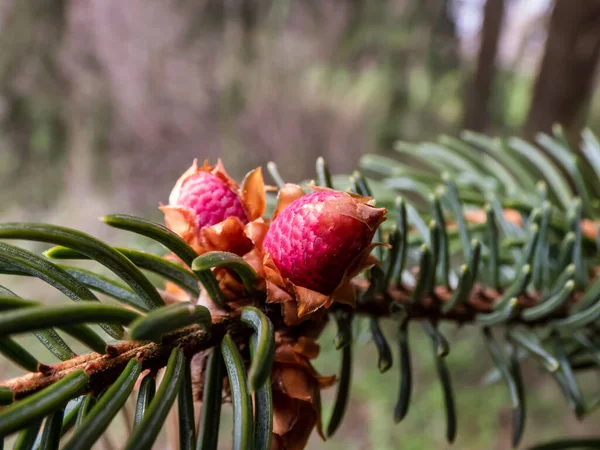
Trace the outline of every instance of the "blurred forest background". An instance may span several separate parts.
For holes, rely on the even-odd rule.
[[[295,181],[313,177],[315,157],[323,155],[335,173],[349,173],[364,153],[390,151],[395,140],[431,140],[440,134],[455,134],[466,128],[501,136],[518,134],[530,137],[558,122],[564,125],[574,144],[583,125],[600,134],[600,95],[594,90],[599,78],[600,30],[600,0],[113,0],[0,0],[0,219],[45,221],[79,228],[105,239],[115,233],[98,224],[96,217],[107,212],[130,212],[160,220],[157,204],[166,200],[174,182],[196,156],[214,161],[220,156],[231,173],[239,178],[252,167],[276,160],[285,179]],[[371,343],[358,356],[350,413],[334,440],[325,444],[313,438],[311,449],[445,449],[442,400],[428,352],[413,354],[418,371],[415,402],[402,425],[392,424],[397,373],[378,375]],[[458,405],[459,435],[455,449],[509,449],[510,412],[504,385],[481,386],[490,364],[468,330],[447,330],[462,338],[449,357]],[[526,443],[567,434],[584,435],[598,426],[598,413],[580,424],[567,412],[556,386],[544,378],[531,393]],[[328,374],[337,371],[338,359],[328,342],[319,365]],[[35,283],[22,283],[21,293],[35,294]],[[537,377],[536,367],[526,367],[525,376]],[[331,393],[326,395],[325,415],[329,413]],[[0,364],[1,377],[13,370]],[[416,349],[429,344],[416,338]],[[120,431],[114,428],[114,449]]]

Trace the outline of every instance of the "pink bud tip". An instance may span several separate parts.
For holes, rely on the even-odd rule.
[[[276,216],[264,240],[263,249],[270,254],[275,264],[283,276],[296,285],[329,295],[336,289],[351,266],[369,245],[378,226],[385,218],[386,209],[372,207],[367,203],[369,199],[331,190],[321,190],[302,197],[292,202]]]
[[[171,205],[176,205],[186,207],[194,211],[197,227],[200,228],[214,225],[221,222],[229,217],[238,217],[243,223],[247,223],[247,217],[239,197],[237,193],[231,190],[227,184],[216,176],[208,172],[199,172],[186,179],[182,184],[180,188],[176,199],[171,199]]]

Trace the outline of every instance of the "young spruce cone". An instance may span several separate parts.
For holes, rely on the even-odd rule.
[[[234,272],[224,267],[212,269],[229,308],[222,309],[203,293],[197,301],[218,314],[236,316],[242,307],[251,304],[269,312],[273,323],[287,326],[276,330],[274,366],[271,373],[274,415],[272,449],[302,450],[315,426],[322,437],[320,390],[333,384],[336,377],[321,377],[313,367],[310,361],[318,356],[319,348],[315,341],[328,320],[325,311],[334,301],[354,305],[355,292],[350,280],[362,270],[376,262],[371,255],[373,236],[379,224],[385,220],[386,209],[372,207],[372,199],[324,188],[311,187],[314,192],[307,194],[300,186],[287,184],[280,190],[273,219],[264,219],[265,189],[260,169],[250,172],[240,188],[227,175],[222,165],[197,167],[195,163],[177,182],[170,198],[170,205],[161,207],[165,214],[167,226],[177,233],[201,254],[210,251],[230,252],[242,257],[254,270],[258,276],[255,287],[263,296],[250,294]],[[201,395],[203,362],[198,362],[196,395]],[[281,310],[266,308],[267,304],[281,304]],[[294,327],[303,322],[302,334]]]

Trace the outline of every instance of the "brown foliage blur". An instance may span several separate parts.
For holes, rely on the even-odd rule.
[[[353,169],[360,154],[375,149],[369,138],[374,114],[363,100],[346,98],[347,93],[325,89],[316,70],[319,65],[336,57],[337,41],[342,38],[352,7],[351,3],[310,4],[245,1],[223,2],[216,0],[197,1],[129,0],[125,2],[49,0],[6,1],[0,10],[2,55],[0,61],[2,147],[16,150],[10,173],[13,182],[25,175],[47,177],[71,190],[89,190],[90,174],[95,173],[105,184],[118,179],[120,203],[138,210],[157,203],[167,192],[176,174],[196,157],[213,161],[223,156],[234,175],[241,176],[248,168],[276,158],[284,175],[298,179],[311,173],[315,158],[324,153],[337,172]],[[48,173],[40,167],[55,166],[58,160],[64,177]],[[92,150],[68,152],[69,148]],[[306,69],[315,66],[314,76]]]

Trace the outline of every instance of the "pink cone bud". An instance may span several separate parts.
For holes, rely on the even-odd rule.
[[[177,198],[170,199],[170,204],[186,207],[194,211],[198,228],[214,225],[224,220],[229,217],[238,217],[243,223],[247,223],[247,217],[239,197],[237,193],[231,190],[228,185],[216,176],[208,172],[201,172],[187,178],[183,183],[178,193]]]
[[[273,222],[264,240],[263,249],[270,254],[281,275],[297,285],[328,295],[334,291],[369,246],[375,231],[384,218],[386,210],[382,208],[375,208],[368,204],[369,199],[331,190],[320,190],[295,200],[279,213]]]

